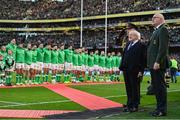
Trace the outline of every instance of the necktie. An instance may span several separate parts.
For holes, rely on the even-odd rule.
[[[128,50],[132,47],[133,43],[134,42],[131,42],[128,47]]]

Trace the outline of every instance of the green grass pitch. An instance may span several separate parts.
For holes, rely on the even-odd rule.
[[[72,110],[83,111],[87,109],[83,107],[78,104],[73,102],[68,99],[53,92],[45,88],[41,87],[35,87],[33,88],[20,88],[0,89],[0,109],[20,109],[41,110]],[[126,95],[125,88],[124,84],[114,84],[110,85],[96,85],[74,86],[70,86],[73,88],[81,90],[92,94],[106,98],[110,100],[125,104],[126,102]],[[109,116],[105,116],[102,118],[113,119],[130,119],[134,118],[137,119],[148,118],[152,119],[152,118],[148,113],[153,110],[154,110],[156,101],[154,96],[148,96],[145,94],[147,89],[148,84],[147,80],[151,79],[148,77],[144,77],[144,79],[141,85],[141,95],[142,95],[140,108],[144,110],[139,112],[129,114],[125,113],[120,113],[115,115]],[[168,116],[164,117],[160,117],[162,120],[162,118],[169,119],[180,119],[180,77],[178,77],[178,81],[179,80],[177,84],[174,83],[170,83],[170,88],[168,88]]]

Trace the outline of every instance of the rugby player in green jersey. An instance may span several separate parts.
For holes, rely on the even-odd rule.
[[[106,59],[104,51],[101,51],[101,55],[100,55],[99,59],[100,73],[103,74],[104,74],[106,62]]]
[[[5,73],[6,65],[3,59],[4,59],[2,54],[0,54],[0,86],[4,86],[4,81],[5,83],[4,77],[5,79]]]
[[[33,81],[31,81],[35,84],[39,84],[37,83],[39,82],[36,76],[37,72],[37,66],[38,68],[37,61],[37,45],[33,45],[32,50],[32,65],[31,63],[32,77]]]
[[[65,58],[64,47],[64,43],[62,43],[59,45],[59,49],[57,50],[58,52],[58,69],[57,70],[58,74],[56,76],[56,82],[63,82],[64,80],[64,68]]]
[[[58,60],[59,68],[58,66],[59,69],[58,70],[60,74],[63,73],[64,69],[65,57],[64,47],[64,43],[61,43],[60,46],[60,50],[58,50],[59,54],[58,55]]]
[[[112,68],[111,62],[112,63],[111,53],[109,51],[108,54],[106,58],[106,74],[112,74],[111,68]]]
[[[82,71],[83,69],[83,74],[82,74],[84,78],[85,82],[86,81],[89,73],[88,70],[88,50],[83,48],[84,52],[82,54],[83,62]]]
[[[121,63],[122,57],[120,52],[118,52],[116,56],[116,70],[117,74],[120,74],[120,72],[119,68]]]
[[[82,83],[83,80],[84,75],[83,77],[83,71],[82,67],[83,63],[82,53],[82,49],[80,47],[78,50],[78,67],[77,71],[78,70],[77,77]]]
[[[110,77],[112,73],[112,71],[111,67],[112,69],[111,62],[112,64],[111,60],[112,62],[111,53],[109,51],[107,56],[106,57],[105,73],[105,79],[108,81],[110,81]]]
[[[32,59],[33,55],[33,53],[31,43],[28,43],[27,45],[27,49],[25,51],[25,66],[26,80],[26,84],[32,84],[32,71],[31,66],[33,57]]]
[[[112,59],[112,64],[111,62],[112,66],[112,72],[115,73],[116,69],[116,59],[115,52],[110,53],[113,55],[111,55]]]
[[[24,73],[25,59],[25,49],[23,48],[24,44],[22,43],[20,43],[17,48],[16,51],[16,55],[15,53],[16,57],[15,56],[16,60],[15,58],[16,64],[16,84],[18,85],[22,84],[23,80],[22,82],[23,75],[24,77]]]
[[[13,74],[15,67],[14,69],[15,65],[15,60],[13,56],[13,54],[11,50],[8,50],[8,53],[5,57],[6,69],[7,67],[6,72],[6,85],[11,86],[9,85],[13,85],[11,84],[12,76],[12,72]]]
[[[79,53],[78,49],[75,49],[73,55],[73,71],[72,69],[74,76],[75,74],[76,79],[72,82],[76,82],[76,81],[78,77],[78,53],[79,55],[78,51]]]
[[[86,48],[83,55],[82,55],[84,63],[83,61],[84,64],[84,68],[82,69],[86,72],[88,69],[88,50]]]
[[[77,71],[78,67],[78,49],[75,49],[73,55],[73,72],[76,76],[78,71],[78,69]]]
[[[115,67],[116,65],[115,76],[115,80],[120,81],[120,70],[119,69],[121,62],[122,57],[120,52],[118,52],[116,56],[116,63]]]
[[[45,74],[44,78],[44,82],[48,82],[48,76],[51,69],[51,45],[49,44],[45,46],[47,47],[44,49],[44,76]]]
[[[6,46],[6,50],[9,51],[7,50],[11,50],[13,53],[14,58],[17,59],[14,57],[16,57],[15,53],[16,55],[16,47],[17,49],[16,40],[14,39],[12,39],[10,43]]]
[[[40,76],[42,75],[43,67],[44,51],[43,49],[43,45],[41,42],[36,50],[37,52],[37,67],[38,65],[37,74],[37,79],[38,83],[42,83],[42,81],[40,81]]]
[[[73,66],[72,62],[72,58],[73,54],[72,45],[69,45],[68,49],[66,49],[64,50],[65,54],[65,69],[66,73],[71,73]]]
[[[65,54],[65,74],[66,72],[64,82],[67,83],[71,82],[70,79],[70,78],[72,74],[71,75],[73,68],[73,58],[72,60],[73,56],[73,50],[72,49],[73,47],[71,43],[68,48],[69,49],[66,49],[64,50]]]
[[[53,80],[57,79],[56,78],[56,76],[58,69],[58,49],[57,45],[54,45],[53,49],[52,47],[51,56],[51,60],[52,66],[51,64],[52,68],[51,66],[53,76]]]
[[[94,57],[94,70],[96,74],[99,74],[99,68],[100,70],[99,63],[99,59],[100,55],[99,57],[99,51],[97,50],[95,50]]]
[[[88,55],[88,70],[89,68],[88,72],[89,70],[89,75],[93,76],[94,75],[93,70],[94,72],[94,58],[93,54],[94,56],[93,51],[92,52],[91,50],[90,55]]]

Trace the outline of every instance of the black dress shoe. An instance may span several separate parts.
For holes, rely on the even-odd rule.
[[[128,107],[124,107],[126,108],[123,108],[123,112],[130,112],[131,111]]]
[[[134,108],[130,109],[130,112],[137,112],[138,110],[138,108]]]
[[[168,115],[164,112],[159,111],[155,111],[151,113],[152,116],[157,117],[165,116]]]

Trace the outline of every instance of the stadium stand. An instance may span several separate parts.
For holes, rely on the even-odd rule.
[[[50,19],[65,18],[80,17],[80,0],[64,0],[64,2],[50,1],[43,0],[39,0],[35,2],[27,1],[23,1],[13,0],[9,1],[5,0],[1,0],[0,8],[1,12],[0,19]],[[159,0],[155,1],[149,0],[109,0],[108,3],[108,14],[124,13],[135,12],[143,11],[156,10],[168,9],[172,8],[176,8],[180,7],[180,3],[179,0]],[[84,16],[88,16],[103,15],[105,14],[105,0],[101,0],[95,1],[84,0]]]

